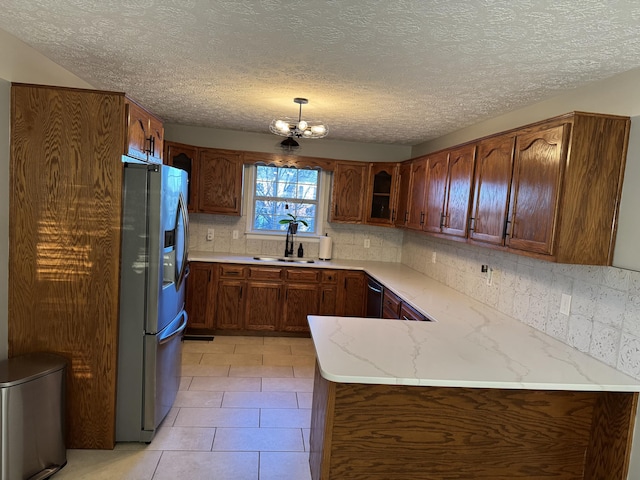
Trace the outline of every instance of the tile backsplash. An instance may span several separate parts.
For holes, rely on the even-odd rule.
[[[190,214],[190,223],[189,246],[191,250],[242,255],[282,255],[284,251],[284,237],[279,237],[273,239],[250,239],[245,235],[246,225],[246,217],[200,214]],[[325,232],[332,238],[332,259],[396,262],[400,262],[402,252],[403,232],[397,229],[359,225],[335,224],[326,224]],[[298,243],[302,241],[305,257],[318,258],[318,241],[307,241],[296,235],[295,251],[298,247]],[[212,241],[207,241],[207,230],[214,228],[214,237]],[[238,239],[233,239],[233,230],[238,231]],[[369,248],[364,248],[365,240],[369,241]]]
[[[433,238],[411,232],[405,232],[402,253],[402,263],[469,296],[556,338],[640,380],[640,272],[608,267],[556,264],[506,253]],[[571,296],[570,313],[566,315],[560,312],[563,294]],[[487,274],[480,271],[483,264],[491,269],[491,285],[487,285]],[[436,262],[432,263],[434,251]]]

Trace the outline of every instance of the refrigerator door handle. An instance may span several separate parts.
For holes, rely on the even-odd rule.
[[[183,317],[182,321],[177,329],[167,335],[159,339],[158,344],[159,345],[165,344],[184,331],[187,325],[188,315],[184,310],[180,313]]]
[[[184,243],[182,251],[182,260],[180,263],[180,270],[176,276],[176,290],[179,290],[186,276],[188,259],[188,216],[187,207],[182,194],[180,194],[178,204],[179,214],[182,218]]]

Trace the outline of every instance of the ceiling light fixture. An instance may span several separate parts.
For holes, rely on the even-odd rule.
[[[299,115],[297,120],[289,117],[285,117],[281,119],[273,119],[269,127],[271,132],[275,134],[287,137],[306,138],[316,139],[325,137],[328,133],[328,129],[327,125],[317,121],[302,120],[301,116],[302,106],[308,103],[308,99],[296,97],[293,101],[299,105]]]

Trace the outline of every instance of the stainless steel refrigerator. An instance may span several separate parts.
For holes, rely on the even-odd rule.
[[[173,405],[179,388],[181,361],[182,335],[187,323],[187,315],[185,311],[185,280],[187,273],[188,218],[186,205],[187,191],[187,172],[168,166],[133,162],[128,158],[123,164],[124,171],[119,337],[116,424],[116,441],[150,442],[160,424]]]

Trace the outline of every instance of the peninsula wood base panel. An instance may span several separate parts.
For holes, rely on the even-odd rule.
[[[310,464],[312,480],[467,479],[507,480],[516,479],[590,479],[626,480],[638,393],[518,390],[335,383],[322,378],[316,365],[310,444]]]

